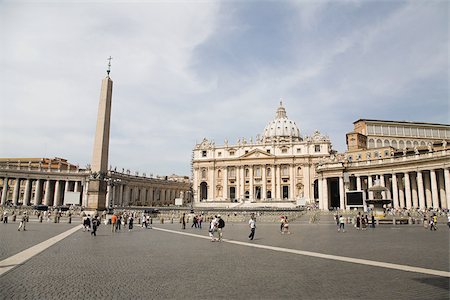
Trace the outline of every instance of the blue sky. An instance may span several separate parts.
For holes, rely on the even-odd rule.
[[[354,121],[360,118],[418,121],[449,124],[449,1],[116,1],[0,1],[0,103],[2,110],[0,121],[0,157],[63,157],[84,167],[91,159],[101,79],[105,76],[107,57],[113,56],[111,76],[114,82],[110,152],[110,165],[122,168],[160,175],[177,174],[190,176],[190,161],[192,148],[205,137],[222,146],[224,139],[232,143],[243,137],[248,139],[262,133],[267,123],[273,119],[281,97],[289,118],[296,122],[303,136],[311,135],[316,128],[331,138],[334,148],[341,152],[345,150],[345,133],[352,130]]]

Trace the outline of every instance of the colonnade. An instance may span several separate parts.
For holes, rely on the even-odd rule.
[[[377,179],[379,185],[387,188],[387,191],[382,193],[383,199],[391,199],[393,208],[420,209],[446,209],[450,208],[450,170],[447,166],[442,168],[437,168],[409,170],[400,171],[395,169],[390,172],[382,172],[366,174],[360,171],[349,172],[347,177],[342,173],[337,177],[328,176],[326,177],[322,176],[319,180],[319,208],[326,210],[332,207],[338,207],[342,209],[348,209],[346,196],[346,192],[351,191],[364,191],[365,195],[367,199],[373,199],[373,194],[368,190],[374,185]],[[330,185],[335,183],[338,182],[339,196],[338,200],[330,191]]]
[[[12,178],[6,177],[1,178],[2,183],[1,196],[1,205],[5,205],[10,201],[13,206],[22,205],[28,206],[44,204],[50,206],[57,206],[66,205],[65,196],[67,192],[78,192],[81,196],[83,188],[84,181],[75,179],[74,180],[52,179],[30,178],[26,178],[16,177]]]

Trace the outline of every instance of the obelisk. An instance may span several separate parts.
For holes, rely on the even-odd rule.
[[[109,77],[112,58],[110,56],[107,71],[107,76],[102,81],[98,112],[97,122],[91,166],[91,175],[89,179],[87,209],[100,211],[105,209],[106,205],[107,184],[108,160],[109,149],[110,127],[112,92],[113,83],[110,77]]]

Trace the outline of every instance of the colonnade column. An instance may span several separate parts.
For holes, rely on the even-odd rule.
[[[369,175],[367,179],[368,185],[368,195],[369,199],[373,199],[373,191],[370,191],[370,189],[373,185],[373,180],[372,175]]]
[[[37,179],[36,182],[35,192],[34,199],[34,205],[38,205],[41,204],[42,200],[42,194],[43,180],[39,179]]]
[[[395,173],[393,173],[392,176],[392,188],[393,200],[394,208],[399,208],[399,203],[398,190],[398,186],[397,177]]]
[[[28,206],[30,205],[31,191],[32,184],[31,179],[27,179],[26,182],[25,188],[24,197],[23,205]]]
[[[356,176],[356,179],[357,191],[361,191],[362,190],[361,183],[361,178],[360,176]]]
[[[339,179],[339,186],[340,204],[340,209],[344,210],[345,208],[345,196],[344,185],[344,181],[342,176],[340,176]]]
[[[405,199],[404,184],[403,180],[400,176],[400,180],[398,180],[398,185],[399,191],[398,189],[399,195],[399,203],[401,208],[404,208],[405,206]]]
[[[422,171],[417,171],[417,183],[418,193],[419,207],[420,209],[424,209],[426,207],[425,204],[425,197],[423,180],[423,176]]]
[[[405,195],[406,207],[407,209],[411,209],[411,190],[410,177],[408,172],[406,172],[404,173],[405,183]]]
[[[20,179],[18,178],[16,178],[15,181],[13,195],[13,203],[16,207],[18,204],[20,189]]]
[[[240,169],[240,193],[241,199],[245,199],[245,175],[244,177],[245,166],[241,166]]]
[[[411,182],[411,188],[412,206],[413,208],[417,208],[419,207],[418,202],[418,193],[417,180],[417,176],[411,176],[410,180]]]
[[[424,179],[425,194],[426,204],[427,208],[433,207],[432,206],[432,196],[430,182],[430,174],[429,176],[426,172],[425,174]]]
[[[444,172],[445,188],[446,192],[446,196],[447,208],[450,208],[450,171],[447,167],[446,169],[445,167]]]
[[[447,208],[446,194],[445,189],[444,177],[444,173],[442,172],[440,172],[438,173],[439,177],[439,181],[438,179],[439,185],[439,190],[441,205],[442,208],[445,209]]]
[[[386,187],[385,183],[385,179],[383,174],[381,174],[380,177],[380,184],[382,187]],[[382,199],[387,199],[386,191],[382,191]]]
[[[1,205],[6,205],[8,190],[9,186],[8,185],[9,180],[7,177],[3,179],[3,186],[1,198]]]
[[[430,170],[430,176],[432,192],[432,198],[433,206],[435,209],[439,208],[439,198],[437,186],[436,174],[435,170]]]
[[[54,205],[59,206],[61,205],[61,182],[60,180],[56,180],[55,185],[55,186],[54,203],[53,201]]]
[[[322,188],[323,190],[323,210],[327,211],[329,210],[328,195],[328,185],[327,178],[323,178]]]
[[[50,206],[52,205],[51,200],[51,181],[49,180],[47,180],[45,184],[45,205]]]
[[[323,194],[323,187],[322,178],[318,178],[318,191],[319,205],[319,209],[323,210],[324,205]]]

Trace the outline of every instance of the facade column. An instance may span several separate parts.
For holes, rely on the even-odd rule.
[[[438,179],[439,184],[439,188],[440,198],[441,207],[444,209],[448,208],[446,198],[445,186],[444,179],[444,174],[443,170],[441,173],[440,170],[438,174],[439,176],[439,181]]]
[[[55,189],[54,200],[53,202],[55,206],[61,206],[61,182],[60,180],[56,180],[55,185]]]
[[[313,186],[310,181],[311,177],[309,164],[305,164],[302,169],[303,175],[303,185],[304,183],[303,189],[304,193],[303,196],[306,200],[306,201],[310,202],[313,197],[312,195],[310,194],[314,195],[314,191],[313,189],[311,194],[311,188]]]
[[[112,205],[111,194],[112,196],[112,187],[111,183],[108,183],[107,188],[106,196],[106,200],[105,207],[108,208]]]
[[[392,176],[392,188],[393,202],[394,208],[398,208],[400,207],[398,193],[398,184],[397,177],[395,173],[393,173]]]
[[[329,210],[328,193],[328,185],[327,178],[324,178],[323,181],[322,185],[323,191],[323,210],[327,211]]]
[[[385,179],[384,174],[381,174],[380,177],[380,184],[382,187],[386,187],[385,183]],[[387,199],[386,191],[382,191],[382,199]]]
[[[39,179],[37,179],[36,182],[35,190],[34,201],[34,205],[40,205],[42,202],[42,194],[43,180]]]
[[[422,171],[417,171],[417,185],[418,193],[419,207],[420,209],[424,209],[426,207],[425,202],[425,197],[423,180],[423,176]]]
[[[84,181],[84,184],[82,188],[82,195],[83,193],[82,200],[82,205],[83,207],[87,207],[88,203],[88,193],[89,185],[89,181]]]
[[[209,187],[208,195],[208,199],[206,200],[215,200],[216,196],[216,192],[215,175],[215,168],[213,167],[208,167],[207,173],[208,179],[208,189]],[[167,197],[165,197],[165,202],[167,199]]]
[[[74,184],[74,192],[79,192],[80,182],[79,181],[75,181]]]
[[[226,200],[228,200],[229,196],[228,195],[228,169],[229,168],[225,167],[223,173],[223,198]]]
[[[370,175],[367,177],[368,189],[368,197],[369,199],[373,199],[373,191],[370,191],[370,189],[373,185],[373,180],[372,175]]]
[[[45,205],[50,206],[52,206],[51,199],[51,181],[49,180],[47,180],[45,184]]]
[[[446,194],[447,208],[450,208],[450,171],[447,167],[446,169],[445,167],[444,172],[445,188]]]
[[[261,194],[262,192],[261,198],[263,201],[267,199],[267,188],[266,169],[267,171],[266,165],[262,165],[261,167],[262,185],[262,189]]]
[[[281,190],[281,165],[277,165],[276,168],[276,198],[277,200],[281,200],[282,199]]]
[[[15,181],[13,195],[13,203],[16,207],[18,204],[19,197],[20,191],[20,178],[16,178]]]
[[[412,206],[413,208],[417,208],[419,207],[418,202],[418,195],[417,180],[417,176],[411,176],[410,178],[411,184],[411,188]]]
[[[124,191],[124,184],[120,184],[119,197],[118,202],[118,206],[119,204],[122,208],[123,207],[123,203]]]
[[[340,204],[340,209],[343,210],[345,209],[345,196],[344,185],[344,181],[343,176],[340,176],[339,179],[339,186]]]
[[[32,184],[31,179],[27,179],[26,182],[24,196],[23,205],[28,206],[30,205],[31,191]]]
[[[5,177],[7,178],[3,178],[3,186],[1,198],[1,205],[6,205],[8,192],[9,186],[8,187],[9,179],[9,178]]]
[[[241,187],[240,185],[241,193],[241,197],[244,201],[245,199],[245,166],[241,166],[240,168],[240,172],[241,176],[240,179]]]
[[[436,173],[434,169],[432,170],[430,170],[430,177],[432,190],[432,194],[433,208],[438,209],[439,207],[439,197],[438,193],[437,184]]]
[[[297,174],[297,172],[294,165],[291,165],[289,166],[290,170],[290,191],[289,195],[290,200],[294,200],[296,199],[295,192],[295,174]]]
[[[276,187],[276,178],[275,169],[275,165],[272,165],[271,168],[271,199],[276,199],[276,193],[275,195]]]
[[[406,207],[407,209],[411,209],[411,190],[410,177],[408,172],[406,172],[404,173],[405,183],[405,195]]]
[[[249,200],[253,202],[255,200],[254,189],[254,170],[253,166],[249,166]]]
[[[356,176],[356,179],[357,191],[362,191],[361,184],[361,178],[360,176]]]

